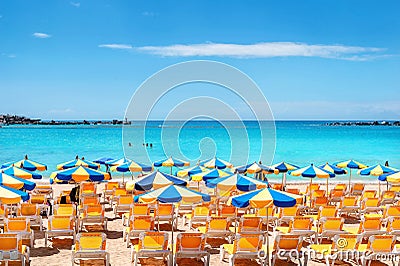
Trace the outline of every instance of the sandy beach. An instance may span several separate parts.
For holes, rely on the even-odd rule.
[[[67,238],[63,239],[59,238],[49,242],[49,247],[44,247],[44,233],[39,231],[35,231],[35,244],[31,251],[31,265],[69,265],[71,262],[71,250],[72,238]],[[107,250],[110,254],[111,260],[111,265],[130,265],[130,248],[127,248],[123,239],[123,228],[121,218],[115,218],[111,208],[107,208],[108,226],[108,230],[105,232],[107,236]],[[228,260],[221,262],[219,259],[219,246],[225,242],[217,240],[208,241],[207,249],[211,255],[210,265],[228,265]],[[161,259],[140,259],[141,265],[165,265]],[[203,262],[189,259],[183,259],[178,261],[178,265],[202,265]],[[57,184],[53,185],[54,195],[58,195],[61,190],[65,190],[72,187],[71,185],[61,185]],[[257,261],[245,260],[237,260],[235,265],[258,265]],[[179,219],[177,232],[190,231],[187,225],[185,226],[182,225],[182,219]],[[301,191],[305,191],[306,185],[303,182],[295,184],[288,184],[289,188],[293,187],[300,188]],[[308,265],[325,265],[323,260],[309,260]],[[103,261],[91,261],[86,263],[82,263],[82,265],[103,265]],[[161,230],[169,231],[170,236],[171,225],[165,224],[161,224]],[[289,263],[282,261],[278,261],[275,265],[297,265],[294,263]],[[276,233],[270,233],[270,245],[273,246],[273,240]],[[376,189],[376,184],[369,184],[365,189]],[[97,231],[102,228],[89,227],[88,230],[93,231]],[[98,191],[103,190],[104,184],[98,185]],[[372,265],[384,265],[380,262],[376,262]],[[47,220],[44,218],[44,225],[47,226]],[[386,187],[382,185],[382,190]]]

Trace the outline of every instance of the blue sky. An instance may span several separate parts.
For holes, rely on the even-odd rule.
[[[172,64],[197,59],[215,60],[235,66],[251,77],[259,86],[269,102],[276,119],[400,119],[399,85],[400,81],[400,17],[398,13],[400,6],[398,1],[187,1],[105,1],[99,0],[85,1],[35,1],[1,0],[0,5],[0,85],[1,95],[0,113],[11,113],[46,119],[105,119],[122,118],[129,99],[139,85],[152,74]],[[176,98],[172,92],[171,99]]]

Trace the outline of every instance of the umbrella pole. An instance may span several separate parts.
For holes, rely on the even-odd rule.
[[[170,173],[172,176],[172,165],[170,169]]]
[[[379,179],[378,181],[378,197],[380,197],[381,191],[381,184]]]
[[[312,186],[312,178],[310,178],[310,208],[312,204],[312,193],[313,195]]]
[[[386,188],[387,192],[389,189],[389,185],[387,180],[386,186],[387,190]]]
[[[350,172],[349,179],[349,190],[351,187],[351,175],[352,171],[350,167],[350,171],[348,172]]]
[[[329,187],[328,182],[329,178],[328,176],[326,183],[326,187],[327,191],[326,189],[326,195],[330,194],[329,193]]]
[[[124,182],[124,172],[123,174],[123,184]]]
[[[268,229],[269,223],[269,217],[268,206],[266,207],[267,221],[267,226],[266,230],[267,228],[266,236],[267,248],[267,252],[266,256],[267,264],[268,266],[270,265],[269,256],[269,233]]]

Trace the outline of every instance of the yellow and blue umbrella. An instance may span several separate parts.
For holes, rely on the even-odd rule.
[[[162,187],[134,197],[135,202],[152,203],[158,201],[164,203],[177,203],[183,201],[189,203],[198,203],[203,201],[207,202],[211,200],[210,196],[206,194],[195,191],[182,186],[172,185]]]
[[[47,166],[44,164],[26,158],[25,159],[14,162],[11,162],[3,164],[1,168],[6,168],[10,166],[13,166],[25,169],[29,171],[34,171],[38,170],[39,171],[43,171],[47,170]]]
[[[208,171],[209,169],[199,165],[196,165],[196,166],[189,168],[178,171],[177,174],[178,177],[183,177],[190,176],[196,174],[197,174]]]
[[[385,174],[380,175],[378,178],[381,181],[385,181],[393,183],[399,183],[400,181],[400,171],[394,171],[396,172],[392,172]]]
[[[175,158],[171,157],[154,162],[153,165],[155,167],[169,167],[171,168],[171,172],[170,172],[172,175],[172,167],[180,167],[189,166],[190,164],[191,163]]]
[[[189,180],[198,182],[203,181],[207,181],[213,179],[222,177],[226,177],[231,175],[233,174],[222,170],[216,169],[212,169],[205,172],[200,173],[196,174],[190,176]]]
[[[376,164],[376,165],[369,167],[363,169],[358,172],[361,175],[368,175],[379,176],[385,174],[392,173],[396,171],[398,171],[399,170],[391,167],[387,167],[383,165],[379,164]]]
[[[363,169],[368,167],[368,166],[357,161],[351,160],[345,160],[347,161],[343,161],[335,163],[336,166],[342,168],[348,168],[350,169],[349,174],[349,188],[351,185],[352,169]]]
[[[369,167],[363,169],[358,172],[361,175],[366,175],[379,176],[385,174],[393,173],[398,170],[394,168],[385,166],[380,164],[376,164],[376,165]],[[378,177],[379,182],[378,191],[379,196],[380,194],[380,180]]]
[[[88,168],[95,169],[99,169],[100,165],[96,163],[90,161],[78,159],[75,159],[70,161],[57,165],[57,169],[59,170],[63,170],[73,168],[78,166],[82,166]]]
[[[20,203],[21,199],[23,201],[25,201],[29,200],[29,194],[25,192],[11,188],[3,186],[0,185],[0,202],[3,204],[13,204]]]
[[[200,162],[200,165],[205,167],[208,168],[214,168],[219,169],[232,168],[233,166],[232,164],[224,160],[220,159],[216,157],[214,157],[214,158],[206,160]]]
[[[153,167],[151,166],[140,163],[134,161],[130,161],[120,165],[116,165],[111,167],[111,171],[126,172],[149,172],[153,170]]]
[[[337,167],[334,165],[328,163],[328,162],[323,165],[319,166],[320,168],[328,171],[335,174],[336,175],[342,175],[347,173],[348,172],[344,169]],[[327,187],[327,194],[329,190],[328,178],[327,179],[326,185]]]
[[[13,166],[10,166],[10,167],[3,169],[1,169],[2,174],[3,173],[25,179],[41,179],[42,177],[43,176],[39,174],[34,172],[31,172],[27,170]]]
[[[273,173],[276,171],[272,168],[255,162],[253,163],[242,166],[239,166],[235,168],[235,171],[241,174],[246,173],[250,174],[261,173]]]
[[[280,191],[269,188],[265,188],[249,192],[230,198],[230,203],[234,206],[239,208],[243,208],[249,206],[256,208],[265,208],[267,209],[266,213],[268,214],[268,207],[275,206],[283,208],[288,207],[292,207],[296,205],[297,200],[302,196]],[[267,246],[267,260],[269,264],[269,233],[266,234],[267,238],[266,240]],[[267,214],[267,225],[269,224],[268,220],[269,216]]]
[[[286,184],[286,172],[298,169],[300,168],[296,165],[282,161],[282,162],[275,164],[269,167],[273,169],[275,174],[283,173],[282,174],[282,180],[281,185],[282,183],[282,188],[284,191]]]
[[[143,191],[147,191],[152,189],[156,189],[167,186],[172,185],[185,186],[187,185],[187,181],[182,179],[175,176],[160,172],[161,171],[156,171],[154,172],[149,174],[142,177],[138,180],[132,181],[128,181],[126,185],[126,189],[129,190],[134,190],[132,189]]]
[[[22,189],[28,190],[30,191],[34,189],[36,185],[36,183],[17,177],[5,174],[6,173],[0,173],[0,185],[8,187],[19,190]]]
[[[268,186],[268,183],[266,182],[261,181],[251,177],[246,176],[239,174],[234,174],[229,176],[210,180],[206,182],[206,186],[210,188],[216,188],[223,191],[231,191],[235,190],[244,191],[249,191],[261,188],[264,188]]]
[[[95,182],[98,181],[109,180],[110,178],[110,174],[82,166],[77,166],[75,167],[64,170],[53,172],[50,176],[51,179],[58,183],[61,183],[71,181],[79,182],[86,181],[91,181]]]
[[[309,166],[305,167],[295,170],[289,172],[291,175],[296,176],[300,176],[310,178],[310,188],[311,188],[312,183],[312,179],[316,177],[319,178],[326,178],[327,180],[327,185],[328,183],[328,179],[331,178],[335,177],[335,174],[324,169],[317,167],[312,164]],[[310,189],[310,203],[311,205],[312,195],[312,190]]]

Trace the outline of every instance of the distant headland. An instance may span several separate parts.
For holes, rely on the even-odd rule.
[[[126,120],[125,121],[121,120],[100,120],[92,121],[84,120],[78,121],[80,120],[74,121],[52,120],[45,120],[34,118],[29,118],[24,116],[4,114],[0,114],[0,125],[6,125],[4,126],[11,125],[116,125],[131,124],[131,122]]]

